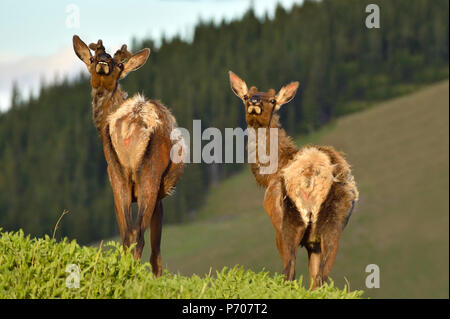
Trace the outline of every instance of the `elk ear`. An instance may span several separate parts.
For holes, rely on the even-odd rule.
[[[74,35],[73,38],[73,47],[76,54],[88,67],[91,64],[90,59],[92,56],[91,52],[87,45],[76,35]]]
[[[229,71],[229,76],[231,87],[231,88],[236,95],[242,99],[248,94],[248,89],[246,83],[241,78],[231,71]]]
[[[275,111],[279,110],[282,105],[287,103],[293,99],[299,86],[299,82],[291,82],[291,83],[281,88],[277,95],[275,96],[276,102]]]
[[[127,62],[124,63],[124,68],[122,72],[120,77],[121,79],[125,77],[128,73],[136,70],[143,66],[146,62],[148,58],[150,53],[150,49],[146,48],[145,48],[130,57]]]

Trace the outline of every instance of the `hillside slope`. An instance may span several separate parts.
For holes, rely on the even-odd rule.
[[[449,82],[445,81],[425,88],[416,93],[388,101],[363,112],[341,118],[308,139],[315,143],[332,145],[345,152],[354,172],[361,194],[361,199],[343,235],[336,263],[331,275],[340,288],[345,284],[344,276],[349,280],[352,289],[364,289],[365,296],[387,298],[448,297],[449,245],[448,237],[449,231],[449,197],[448,145],[449,139]],[[187,275],[208,273],[211,267],[215,269],[239,264],[257,271],[264,269],[275,272],[281,272],[281,262],[275,245],[274,232],[262,205],[264,191],[256,186],[251,172],[247,169],[230,178],[211,191],[205,205],[200,213],[202,220],[183,225],[166,226],[163,231],[163,263],[171,271]],[[377,264],[380,268],[382,286],[378,289],[365,289],[365,268],[369,264]],[[306,252],[301,250],[298,258],[297,273],[307,275]],[[145,249],[144,260],[148,260],[148,244]],[[299,138],[299,145],[307,141],[303,138]]]

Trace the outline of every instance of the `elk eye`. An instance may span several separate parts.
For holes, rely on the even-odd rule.
[[[118,66],[119,68],[123,70],[123,63],[119,63]]]
[[[275,99],[271,99],[270,102],[270,103],[275,104],[276,104],[276,100]]]
[[[94,58],[92,57],[90,57],[90,62],[93,63],[94,62]]]
[[[244,100],[248,100],[249,99],[248,95],[244,95],[243,99],[244,97]]]

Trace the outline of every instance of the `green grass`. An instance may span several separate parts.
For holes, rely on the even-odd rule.
[[[314,291],[305,289],[300,280],[286,283],[281,275],[272,276],[266,271],[256,272],[245,270],[241,267],[225,268],[213,275],[209,274],[200,277],[195,275],[187,277],[166,272],[159,278],[155,278],[150,271],[150,264],[136,262],[129,252],[125,253],[117,242],[111,241],[103,247],[81,247],[74,241],[63,240],[59,242],[48,237],[32,239],[21,232],[0,233],[0,298],[181,298],[185,299],[204,298],[309,298],[317,299],[326,298],[358,298],[362,295],[361,291],[348,292],[346,288],[338,289],[331,284]],[[70,263],[78,266],[80,277],[79,288],[68,288],[66,282],[70,273],[66,273],[66,268]]]
[[[338,287],[343,287],[348,279],[351,289],[364,289],[366,296],[374,298],[449,298],[449,196],[448,146],[449,140],[449,87],[448,80],[425,88],[415,93],[381,103],[365,111],[340,118],[314,135],[296,138],[299,144],[310,143],[329,144],[345,152],[352,166],[361,194],[361,198],[342,237],[338,254],[331,276]],[[240,264],[256,272],[266,270],[273,274],[282,270],[281,263],[275,244],[274,231],[263,207],[263,190],[257,186],[248,168],[212,189],[203,207],[198,214],[200,220],[182,225],[166,225],[163,229],[162,251],[164,264],[170,271],[184,275],[207,274],[211,267],[215,270]],[[380,267],[380,289],[369,289],[365,288],[365,266],[373,263]],[[307,278],[307,254],[303,250],[298,253],[297,273]],[[143,259],[149,260],[149,246],[147,242]]]

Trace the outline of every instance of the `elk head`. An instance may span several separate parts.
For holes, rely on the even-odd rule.
[[[279,110],[282,105],[292,100],[295,95],[299,85],[299,82],[293,82],[281,88],[279,92],[275,95],[275,90],[271,89],[266,92],[259,92],[257,88],[253,86],[248,90],[246,83],[238,76],[231,71],[229,71],[230,84],[233,91],[237,96],[241,98],[245,106],[246,120],[247,124],[252,127],[269,127],[273,113]]]
[[[133,55],[128,51],[126,45],[122,45],[121,49],[116,52],[113,57],[106,52],[101,39],[96,43],[91,43],[88,47],[77,35],[73,35],[73,46],[76,54],[86,65],[91,76],[91,84],[94,89],[102,88],[112,92],[117,86],[118,81],[126,76],[129,72],[137,70],[143,65],[144,65],[150,53],[150,49],[146,48]],[[95,53],[92,55],[91,50]]]

